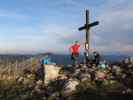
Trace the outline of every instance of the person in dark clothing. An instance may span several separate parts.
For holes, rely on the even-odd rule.
[[[93,61],[97,66],[99,64],[100,60],[100,54],[97,52],[93,52]]]

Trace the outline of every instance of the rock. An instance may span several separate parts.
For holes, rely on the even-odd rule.
[[[130,61],[133,65],[133,56],[131,58],[130,56]]]
[[[80,73],[81,73],[80,69],[76,69],[74,73],[72,74],[75,76],[76,76]]]
[[[41,93],[41,90],[39,86],[35,86],[34,91],[38,92],[36,93]]]
[[[59,96],[60,96],[59,92],[56,92],[51,95],[52,100],[60,100]]]
[[[24,77],[17,77],[16,80],[17,83],[22,84],[24,80]]]
[[[89,74],[81,74],[81,80],[82,82],[87,80],[91,79],[91,75]]]
[[[64,74],[60,74],[57,79],[67,79],[67,76]]]
[[[125,91],[130,94],[133,92],[132,89],[129,88]]]
[[[124,63],[128,64],[130,61],[129,57],[128,59],[127,57],[124,61]]]
[[[76,86],[80,84],[79,83],[77,80],[73,79],[69,79],[68,81],[64,86],[64,94],[67,95],[72,93],[76,91]]]
[[[96,73],[96,77],[99,81],[99,79],[102,80],[106,77],[106,74],[105,73],[101,71],[97,71]]]
[[[28,78],[32,78],[33,75],[32,74],[28,74],[27,77]]]
[[[28,85],[33,83],[33,80],[27,79],[29,78],[24,78],[23,84],[27,86],[28,86]]]
[[[39,80],[35,83],[40,86],[43,85],[43,81],[41,80]]]
[[[125,79],[127,77],[126,74],[124,74],[120,77],[123,79]]]
[[[44,83],[47,84],[52,80],[54,80],[59,76],[59,72],[61,68],[54,65],[44,65],[45,75],[45,76],[44,80],[45,78]]]
[[[128,88],[127,89],[122,91],[123,94],[132,94],[132,89]]]

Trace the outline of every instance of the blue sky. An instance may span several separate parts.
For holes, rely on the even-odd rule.
[[[79,40],[82,46],[81,51],[82,53],[84,46],[83,47],[85,33],[84,31],[80,32],[78,31],[78,27],[82,26],[85,22],[85,9],[89,9],[91,13],[91,21],[100,20],[100,25],[95,27],[91,29],[91,46],[92,50],[96,50],[104,53],[107,52],[117,52],[121,53],[126,54],[132,53],[133,49],[133,27],[132,29],[133,23],[133,15],[132,11],[133,7],[133,0],[0,0],[0,53],[37,53],[42,52],[65,53],[69,53],[68,47],[76,40]]]

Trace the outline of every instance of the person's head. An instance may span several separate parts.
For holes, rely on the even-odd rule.
[[[93,54],[96,54],[98,52],[94,51]]]
[[[79,41],[75,41],[75,44],[79,43],[77,42]]]

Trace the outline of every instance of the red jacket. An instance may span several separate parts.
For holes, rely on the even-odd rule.
[[[71,50],[72,54],[77,54],[79,52],[80,44],[75,44],[71,46]]]

